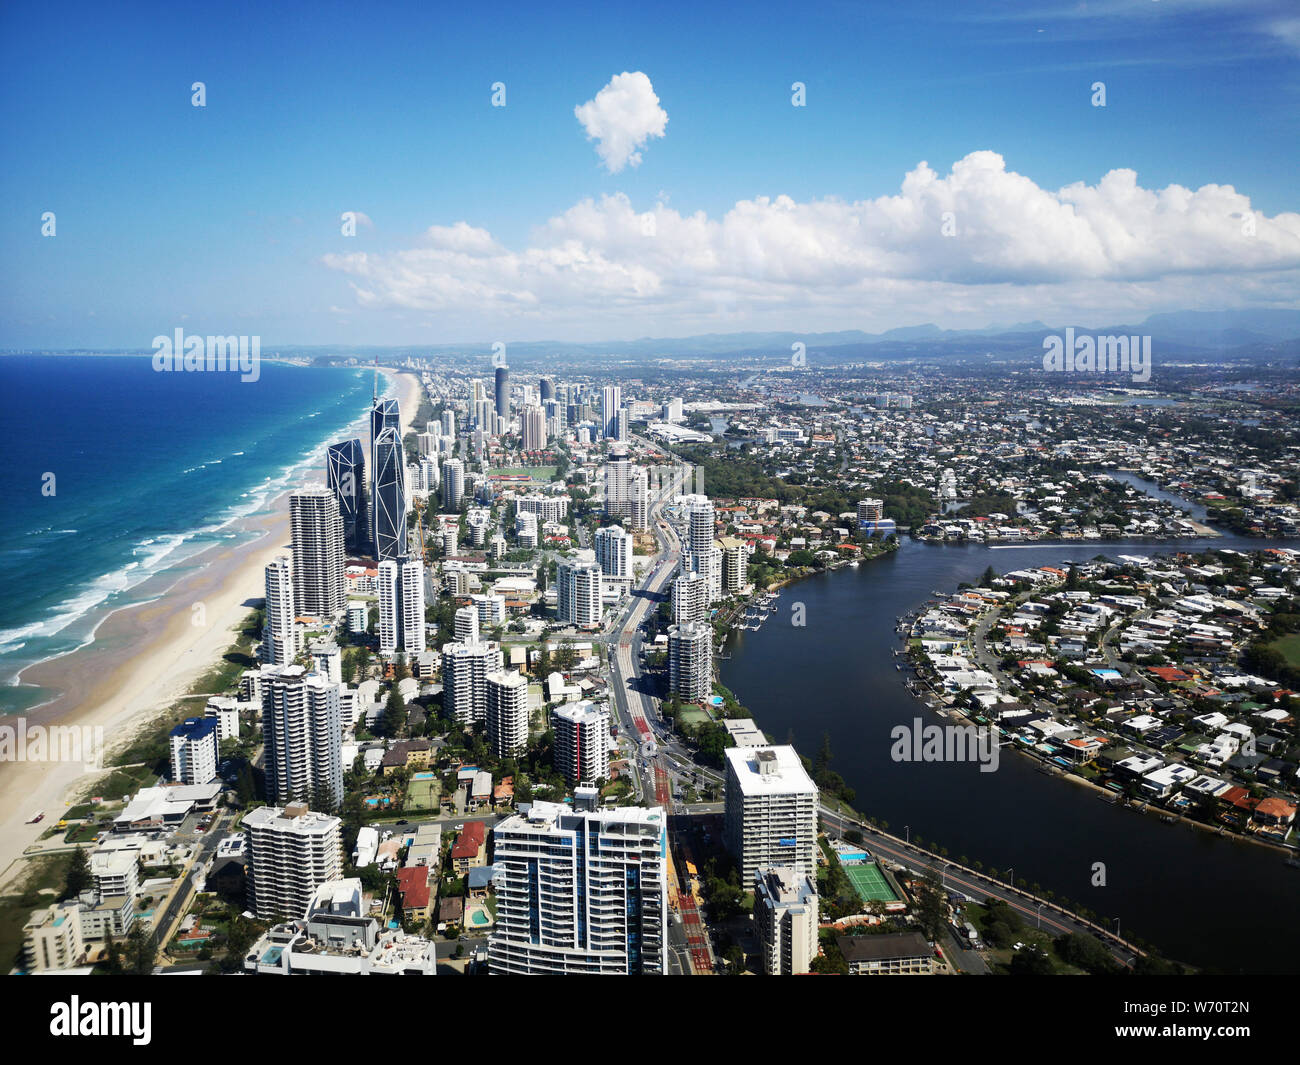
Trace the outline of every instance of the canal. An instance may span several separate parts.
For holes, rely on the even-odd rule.
[[[974,763],[892,761],[890,731],[896,724],[943,722],[907,691],[892,652],[901,647],[895,620],[938,592],[952,592],[961,581],[977,582],[988,565],[1000,573],[1031,566],[1122,554],[1146,555],[1219,546],[1252,551],[1280,543],[1226,537],[1167,544],[1140,542],[1043,546],[929,545],[907,540],[892,555],[807,579],[782,590],[777,612],[757,631],[737,632],[729,639],[719,675],[775,743],[791,737],[804,756],[815,756],[824,733],[830,733],[834,769],[856,790],[855,809],[888,823],[889,831],[943,845],[952,859],[976,860],[1091,909],[1103,921],[1152,943],[1166,956],[1220,972],[1279,973],[1300,971],[1300,869],[1286,866],[1276,850],[1214,836],[1109,804],[1091,789],[1043,774],[1030,759],[1005,752],[996,771],[982,773]],[[803,626],[794,626],[795,604],[802,604]]]

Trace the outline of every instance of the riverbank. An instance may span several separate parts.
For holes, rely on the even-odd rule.
[[[27,668],[21,680],[59,692],[55,698],[24,714],[29,729],[35,725],[102,729],[106,750],[101,764],[106,766],[115,751],[129,743],[227,651],[248,611],[264,597],[264,569],[276,555],[289,552],[288,497],[292,490],[322,481],[321,470],[311,469],[260,512],[235,523],[236,543],[217,545],[141,586],[148,600],[112,613],[98,626],[90,643],[68,654]],[[24,850],[59,816],[71,797],[110,769],[87,772],[83,762],[19,762],[0,762],[0,885],[9,881]],[[403,434],[411,427],[418,406],[419,386],[413,375],[384,370],[401,402]],[[368,416],[364,412],[349,431],[366,441],[369,437]],[[38,810],[46,815],[41,824],[26,823]]]

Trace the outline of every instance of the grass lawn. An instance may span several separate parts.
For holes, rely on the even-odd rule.
[[[551,481],[559,466],[549,466],[492,468],[488,475],[525,475],[539,481],[547,482]]]
[[[1300,633],[1293,633],[1272,642],[1270,646],[1278,650],[1285,658],[1288,664],[1294,667],[1300,668]]]
[[[690,709],[682,709],[678,714],[678,719],[682,724],[691,726],[706,723],[712,720],[710,716],[706,711],[696,708]]]

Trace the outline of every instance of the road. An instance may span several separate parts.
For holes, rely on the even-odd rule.
[[[883,833],[869,825],[855,820],[823,806],[820,812],[824,823],[842,833],[849,829],[858,829],[872,852],[917,871],[932,870],[940,875],[945,887],[960,892],[979,902],[991,897],[1003,900],[1024,917],[1030,925],[1057,935],[1068,932],[1092,935],[1100,939],[1122,965],[1131,966],[1139,952],[1106,930],[1077,918],[1046,901],[999,881],[959,866]]]

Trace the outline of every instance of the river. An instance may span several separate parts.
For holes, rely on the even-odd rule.
[[[890,729],[898,724],[942,722],[906,690],[891,651],[902,646],[895,620],[939,591],[953,592],[961,581],[977,582],[989,564],[996,572],[1120,553],[1137,555],[1225,546],[1249,551],[1283,542],[1226,537],[1166,544],[1135,542],[1043,546],[929,545],[905,539],[898,552],[849,568],[818,575],[783,589],[777,611],[758,632],[737,632],[726,644],[731,657],[720,663],[720,677],[775,742],[784,743],[789,733],[804,756],[815,756],[824,731],[830,733],[834,768],[856,791],[855,809],[888,822],[889,831],[943,844],[952,859],[966,857],[1056,892],[1157,947],[1164,955],[1218,972],[1279,973],[1300,971],[1300,922],[1296,922],[1300,869],[1288,867],[1276,850],[1214,836],[1104,803],[1094,790],[1042,774],[1029,759],[1005,751],[996,772],[981,773],[975,763],[903,763],[890,760]],[[793,604],[803,603],[805,626],[793,626]],[[1105,886],[1092,886],[1101,862]]]

